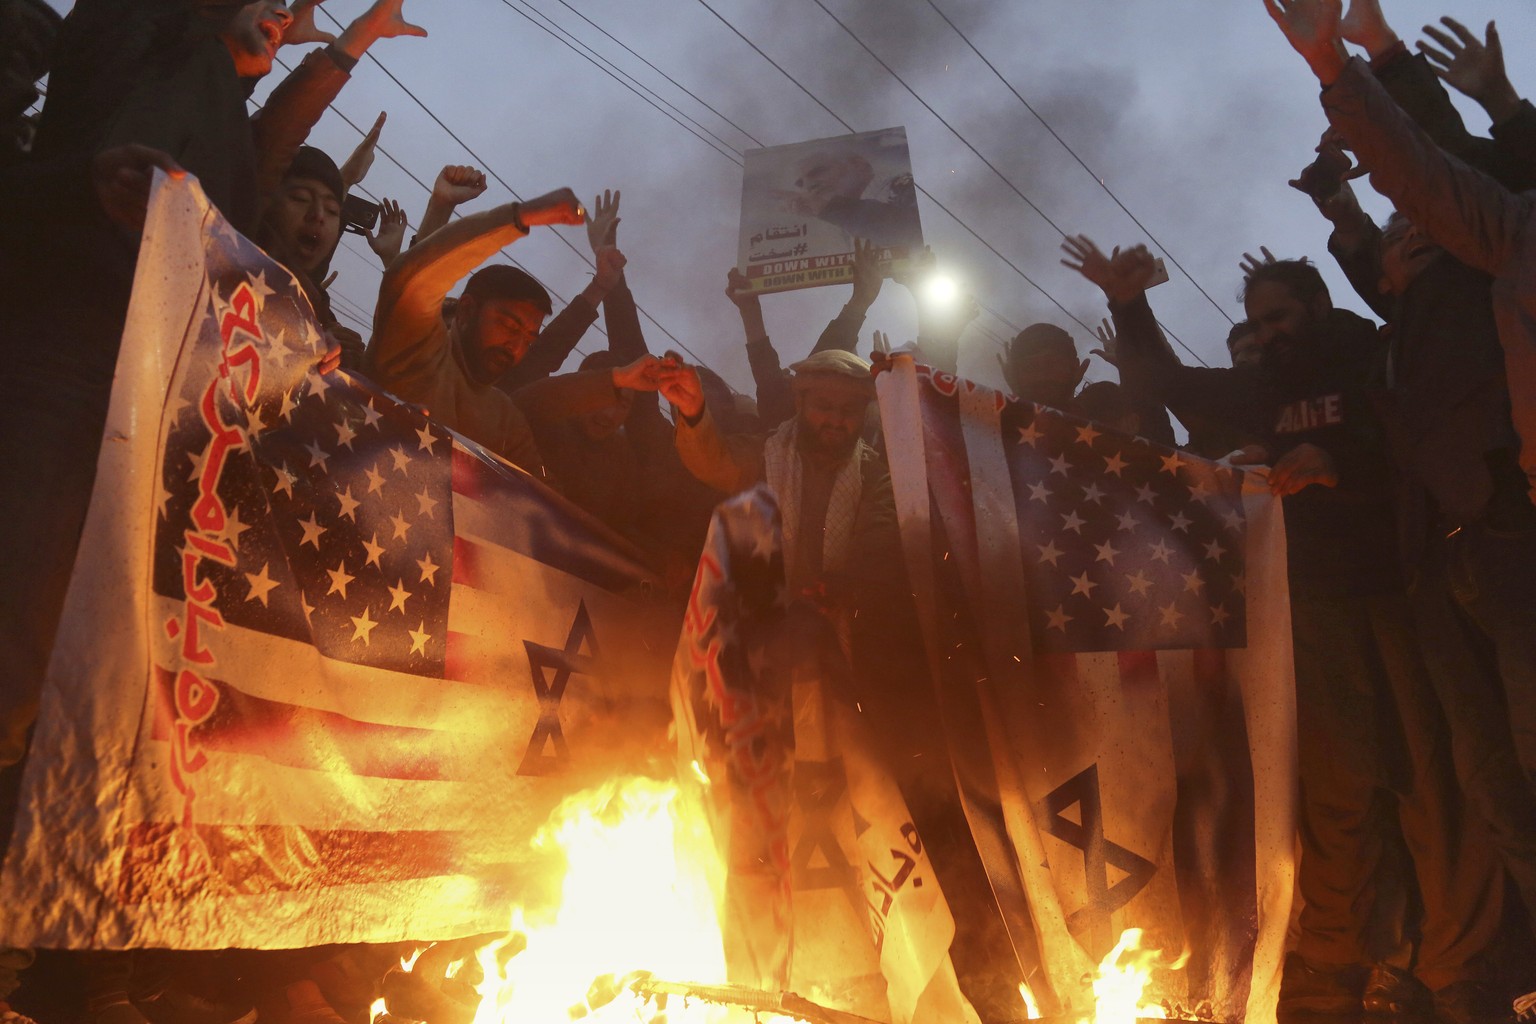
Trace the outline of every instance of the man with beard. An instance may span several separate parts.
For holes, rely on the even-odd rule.
[[[1366,937],[1393,809],[1412,860],[1425,906],[1415,974],[1433,994],[1436,1014],[1444,1021],[1472,1021],[1485,1009],[1479,975],[1501,918],[1502,878],[1482,823],[1468,823],[1449,755],[1448,731],[1414,626],[1391,529],[1395,511],[1389,450],[1371,398],[1386,351],[1372,323],[1334,306],[1319,272],[1307,261],[1285,260],[1255,265],[1245,284],[1244,303],[1258,353],[1255,363],[1227,368],[1184,368],[1162,344],[1145,294],[1153,259],[1143,246],[1106,257],[1084,238],[1071,251],[1082,273],[1105,291],[1118,333],[1119,356],[1160,400],[1259,441],[1250,459],[1269,463],[1270,490],[1284,498],[1296,689],[1301,787],[1300,942],[1285,964],[1279,1010],[1320,1012],[1405,1011],[1415,1001],[1412,980],[1385,963]]]
[[[577,417],[612,406],[620,390],[656,391],[659,361],[648,354],[623,367],[586,371],[550,378],[542,387],[510,396],[495,386],[528,353],[552,307],[547,291],[528,273],[508,265],[487,266],[471,275],[454,309],[450,324],[441,313],[448,290],[501,248],[526,235],[533,226],[583,223],[585,210],[568,188],[524,202],[514,202],[467,216],[436,231],[400,257],[388,269],[381,284],[373,338],[367,351],[366,368],[381,385],[403,398],[426,407],[429,414],[535,476],[543,477],[543,463],[529,421],[530,415],[542,419]],[[608,266],[615,279],[622,269],[621,261]]]
[[[787,583],[793,593],[813,593],[827,601],[837,619],[851,619],[864,584],[888,578],[890,562],[900,563],[892,489],[888,470],[876,452],[859,437],[875,392],[869,364],[854,354],[838,349],[824,351],[793,365],[797,414],[768,435],[723,435],[705,403],[698,371],[687,365],[662,370],[661,393],[677,407],[675,440],[684,464],[699,480],[728,495],[765,480],[777,497],[782,512]]]

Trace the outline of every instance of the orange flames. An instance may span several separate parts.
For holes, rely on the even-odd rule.
[[[720,873],[713,843],[700,815],[680,812],[686,797],[674,784],[632,777],[567,799],[535,841],[559,848],[566,862],[560,905],[547,920],[528,920],[520,909],[512,913],[511,931],[526,938],[526,948],[508,961],[504,972],[497,963],[502,943],[483,948],[478,956],[485,975],[475,1024],[610,1017],[617,1012],[632,1021],[642,1001],[627,991],[626,980],[643,971],[668,979],[708,982],[725,980],[724,953],[713,897]],[[671,1007],[667,1019],[675,1024],[691,1015]]]
[[[534,843],[558,851],[566,863],[558,908],[538,916],[518,907],[511,912],[508,937],[481,948],[476,955],[483,978],[475,987],[480,999],[472,1024],[567,1020],[593,1024],[622,1019],[628,1024],[704,1024],[724,1018],[721,1011],[698,999],[659,1007],[631,991],[630,982],[648,975],[664,981],[716,986],[727,982],[716,898],[723,880],[721,866],[704,818],[675,783],[629,777],[574,796],[561,803]],[[1093,1014],[1078,1017],[1080,1024],[1135,1024],[1138,1019],[1168,1017],[1164,1008],[1146,1000],[1154,970],[1178,969],[1157,950],[1143,947],[1141,929],[1126,929],[1093,978],[1084,977],[1084,999],[1091,985]],[[1042,1016],[1032,992],[1023,984],[1019,991],[1030,1019]],[[455,963],[446,970],[450,977],[461,972]],[[381,999],[374,1007],[375,1019],[384,1009]],[[417,956],[401,963],[408,972]]]

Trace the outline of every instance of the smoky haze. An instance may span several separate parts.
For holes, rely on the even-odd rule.
[[[1161,319],[1208,363],[1224,366],[1227,317],[1240,318],[1238,259],[1263,244],[1281,256],[1309,255],[1322,265],[1338,304],[1365,311],[1326,256],[1327,226],[1286,182],[1309,160],[1323,124],[1315,82],[1269,20],[1260,0],[935,0],[952,19],[1210,293],[1220,312],[1178,270],[1150,295]],[[383,40],[373,52],[524,197],[568,184],[586,199],[605,187],[624,191],[620,242],[639,303],[736,386],[751,394],[739,320],[721,291],[736,252],[741,170],[517,12],[544,14],[740,150],[754,143],[583,22],[559,0],[406,0],[406,16],[430,29],[430,39]],[[1059,264],[1059,236],[811,0],[709,0],[710,4],[857,130],[906,126],[917,180],[1089,326],[1105,314],[1098,291]],[[1089,234],[1105,248],[1149,240],[923,0],[821,0],[1062,229]],[[569,0],[570,4],[769,146],[842,133],[846,129],[719,22],[698,0]],[[1085,357],[1093,343],[1087,333],[935,206],[919,197],[924,230],[944,269],[1015,326],[1048,319],[1072,330]],[[477,163],[374,65],[364,60],[335,106],[363,128],[388,110],[382,146],[429,184],[444,163]],[[848,295],[846,285],[765,297],[767,326],[786,363],[801,356]],[[553,290],[569,298],[583,287],[591,272],[547,230],[509,250]],[[354,235],[333,262],[344,307],[372,312],[380,274],[376,259]],[[961,372],[997,383],[996,342],[1015,329],[985,313],[963,340]],[[1536,7],[1486,0],[1451,12],[1477,29],[1496,16],[1505,40],[1536,38]],[[889,281],[866,323],[861,352],[876,328],[900,343],[916,333],[913,303],[903,288]],[[403,203],[415,224],[427,195],[381,155],[364,187]],[[1444,0],[1382,0],[1389,18],[1409,44],[1448,8]],[[342,161],[359,138],[333,111],[326,114],[310,140]],[[364,0],[329,0],[324,8],[345,22],[365,8]],[[1518,89],[1532,81],[1519,49],[1512,47],[1510,72]],[[1487,118],[1471,104],[1459,102],[1472,130],[1486,134]],[[465,212],[512,198],[496,183]],[[657,353],[674,344],[647,321],[647,340]],[[586,253],[580,228],[561,232]],[[1386,206],[1372,196],[1366,207],[1381,217]],[[1095,359],[1090,377],[1114,374]],[[581,348],[604,344],[594,331]]]

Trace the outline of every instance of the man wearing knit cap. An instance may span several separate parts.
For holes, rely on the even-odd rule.
[[[793,593],[817,589],[840,611],[851,612],[860,602],[867,584],[885,583],[893,568],[899,573],[900,558],[890,477],[882,458],[859,437],[875,390],[869,362],[845,350],[826,350],[792,366],[797,415],[766,435],[724,435],[706,405],[697,370],[687,365],[662,371],[662,394],[677,406],[675,440],[684,464],[700,481],[731,495],[764,480],[774,490],[782,512],[787,582]]]

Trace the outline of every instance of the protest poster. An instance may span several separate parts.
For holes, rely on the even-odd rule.
[[[905,128],[892,128],[746,151],[745,156],[738,267],[758,294],[849,282],[852,278],[852,262],[856,238],[879,245],[887,274],[898,273],[922,250],[923,241]]]

